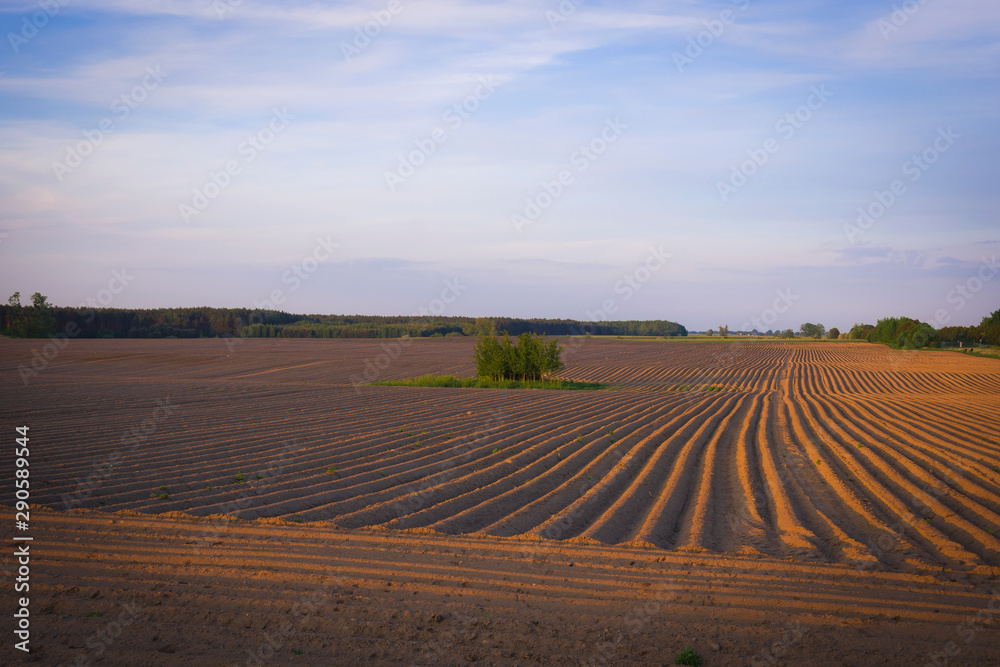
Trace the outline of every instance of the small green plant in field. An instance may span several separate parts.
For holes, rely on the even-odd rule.
[[[86,614],[86,617],[90,618],[91,617],[101,617],[106,613],[103,611],[91,611]]]
[[[588,480],[592,480],[593,478],[592,476],[588,476],[587,478]]]
[[[404,427],[400,427],[399,432],[401,433],[405,432],[405,428]]]
[[[208,486],[207,489],[208,490],[210,491],[214,489],[214,487],[212,486]]]
[[[865,446],[860,442],[859,442],[856,444],[857,448],[861,449]]]
[[[335,466],[331,466],[326,469],[326,473],[330,475],[334,475],[338,472]]]
[[[301,655],[303,654],[303,650],[297,649],[292,649],[292,653],[296,655]]]
[[[381,477],[385,477],[386,476],[385,472],[380,470],[379,473]]]
[[[822,463],[822,459],[817,459],[816,462],[817,465],[821,465]]]
[[[238,472],[235,476],[235,483],[244,483],[245,479],[244,480],[244,475],[240,472]]]
[[[159,495],[159,499],[165,500],[169,498],[169,494],[168,493],[164,493]]]
[[[156,498],[157,496],[158,495],[154,492],[153,492],[151,493],[150,494],[150,498]]]
[[[557,459],[560,460],[561,460],[561,453],[557,452]]]
[[[995,472],[1000,473],[1000,467],[997,466],[993,466],[992,469]]]
[[[298,523],[302,523],[303,521],[303,519],[299,516],[298,515],[293,518],[294,523],[295,522]]]
[[[675,658],[675,664],[680,665],[685,665],[695,667],[699,667],[702,663],[702,658],[692,647],[685,647],[682,651],[678,652]]]
[[[162,485],[158,488],[163,491],[168,491],[168,488],[164,485]]]
[[[256,479],[259,480],[263,479],[263,476],[259,473],[256,474]]]
[[[581,443],[583,442],[582,436],[578,435],[576,439],[576,442]]]
[[[496,447],[492,450],[492,454],[494,454],[498,453],[499,449]]]

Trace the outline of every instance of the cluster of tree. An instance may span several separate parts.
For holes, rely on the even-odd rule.
[[[880,319],[876,325],[856,323],[848,333],[847,338],[885,344],[900,349],[915,349],[923,347],[938,347],[942,344],[969,344],[1000,345],[1000,309],[982,319],[979,325],[970,327],[950,326],[936,330],[929,324],[906,317],[896,317]]]
[[[898,349],[917,349],[928,346],[933,347],[939,346],[940,339],[936,330],[929,324],[906,317],[892,317],[880,319],[868,334],[867,338],[869,342],[885,344]]]
[[[940,328],[938,332],[941,341],[955,344],[959,343],[970,344],[1000,345],[1000,310],[997,310],[982,319],[979,325],[968,327],[953,326]]]
[[[802,324],[800,327],[800,332],[804,337],[823,338],[826,336],[826,329],[824,325],[820,324],[807,323]]]
[[[775,334],[778,338],[787,339],[791,339],[795,337],[793,330],[789,328],[782,332],[778,332]]]
[[[507,330],[512,336],[524,333],[559,335],[612,335],[687,336],[687,329],[680,324],[666,320],[593,322],[571,320],[419,316],[306,315],[267,310],[211,308],[205,307],[187,308],[139,309],[53,307],[41,294],[32,295],[32,306],[20,306],[20,294],[15,293],[6,305],[0,305],[0,334],[12,337],[41,337],[71,330],[79,338],[164,338],[168,337],[185,338],[230,336],[252,337],[365,338],[387,338],[456,335],[470,336]]]
[[[867,340],[869,333],[874,329],[874,325],[859,323],[855,323],[849,332],[847,337],[850,339],[859,340]]]
[[[544,339],[531,333],[522,333],[515,344],[511,343],[508,333],[506,331],[500,341],[492,334],[481,335],[475,347],[476,375],[482,379],[535,381],[543,379],[546,375],[557,371],[565,365],[561,360],[562,345],[555,338],[546,343]]]
[[[8,306],[2,307],[4,317],[0,322],[0,330],[12,337],[35,338],[43,337],[55,331],[56,323],[51,306],[47,301],[47,297],[37,292],[31,296],[32,305],[27,307],[20,305],[20,292],[16,292],[8,298]]]

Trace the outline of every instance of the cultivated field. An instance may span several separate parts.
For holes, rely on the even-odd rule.
[[[426,373],[472,375],[472,340],[424,338],[401,346],[398,341],[74,341],[24,386],[17,373],[39,341],[0,341],[1,423],[8,434],[19,424],[31,425],[33,503],[45,506],[57,572],[38,575],[55,597],[70,570],[110,581],[99,553],[84,557],[80,543],[100,545],[116,568],[133,558],[151,573],[131,586],[106,583],[155,600],[156,583],[203,579],[219,586],[217,567],[252,557],[277,570],[246,572],[272,582],[321,572],[308,536],[325,536],[325,552],[354,589],[411,584],[414,598],[374,595],[380,613],[417,614],[406,605],[427,593],[440,604],[482,606],[485,599],[512,613],[510,632],[522,621],[516,602],[524,595],[550,608],[546,623],[578,603],[620,635],[630,601],[657,600],[656,607],[683,603],[687,621],[644,616],[645,634],[673,627],[678,641],[635,635],[606,664],[672,663],[672,655],[648,653],[653,642],[675,652],[681,636],[717,664],[749,664],[781,636],[765,619],[806,619],[811,628],[850,626],[844,618],[898,619],[857,658],[856,649],[831,639],[830,664],[874,664],[908,652],[910,665],[954,640],[963,650],[950,664],[975,664],[1000,648],[994,620],[963,644],[956,624],[991,604],[1000,608],[1000,362],[944,352],[899,352],[865,344],[570,340],[561,378],[614,385],[610,391],[550,391],[356,386],[358,380],[409,378]],[[392,654],[368,653],[352,631],[329,630],[371,664],[430,661],[428,645],[454,661],[479,660],[531,664],[534,659],[574,663],[586,657],[571,646],[583,641],[591,658],[605,635],[540,640],[534,656],[483,647],[465,630],[443,648],[418,633]],[[277,663],[323,664],[319,625],[300,636],[307,655],[284,653]],[[298,545],[294,567],[267,550],[271,540]],[[157,621],[181,638],[193,623],[176,612]],[[784,657],[819,646],[816,632],[786,644]],[[163,526],[164,561],[144,534]],[[370,551],[354,560],[345,545],[352,535]],[[710,599],[728,599],[728,612],[699,609]],[[648,587],[670,581],[669,598],[655,598]],[[12,479],[12,456],[0,460],[2,479]],[[13,505],[13,487],[3,484],[0,504]],[[537,563],[557,572],[532,581]],[[202,642],[193,656],[212,661]],[[591,591],[605,602],[583,604]]]

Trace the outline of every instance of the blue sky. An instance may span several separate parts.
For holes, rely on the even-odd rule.
[[[761,316],[770,328],[796,328],[805,320],[843,328],[889,315],[907,315],[940,324],[974,324],[1000,305],[1000,272],[991,265],[1000,249],[1000,121],[1000,5],[973,0],[886,2],[488,2],[381,0],[353,3],[234,0],[50,0],[0,5],[0,289],[45,294],[58,305],[74,305],[96,298],[116,307],[251,306],[271,300],[290,312],[412,314],[435,303],[449,279],[460,286],[443,314],[626,319],[672,319],[696,330],[726,324],[735,329]],[[769,314],[780,292],[791,297]]]

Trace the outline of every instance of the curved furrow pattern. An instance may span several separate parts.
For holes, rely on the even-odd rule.
[[[334,525],[584,542],[847,563],[890,570],[935,572],[943,567],[1000,573],[1000,366],[994,361],[946,351],[897,351],[868,343],[746,340],[735,337],[722,341],[567,339],[563,378],[612,383],[613,391],[465,390],[366,386],[362,382],[432,373],[471,375],[473,339],[354,340],[132,341],[75,340],[26,386],[16,373],[38,342],[0,339],[0,380],[7,400],[0,408],[4,423],[29,424],[41,445],[32,454],[32,502],[53,507],[329,522]],[[10,458],[0,460],[0,474],[13,475]],[[13,489],[2,488],[0,502],[13,503]]]

